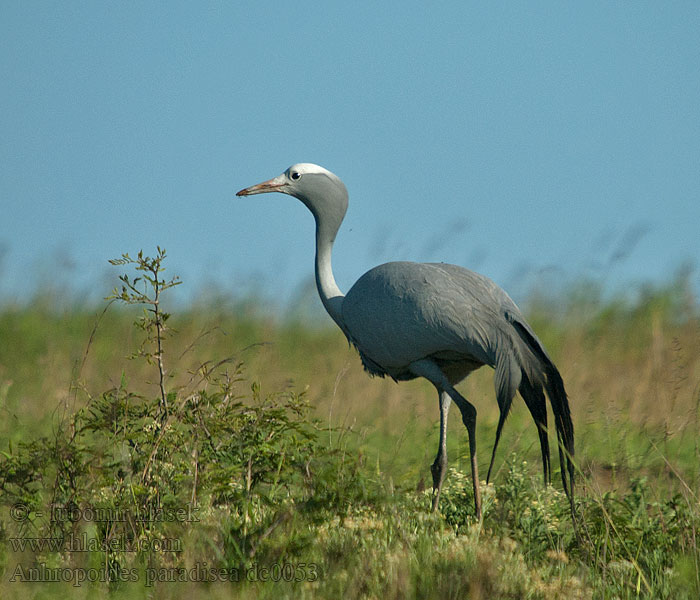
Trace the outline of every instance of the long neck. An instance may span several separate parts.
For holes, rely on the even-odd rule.
[[[324,306],[329,314],[342,330],[345,331],[342,315],[342,304],[344,296],[338,287],[333,275],[331,261],[332,248],[340,223],[335,224],[323,220],[316,216],[316,242],[315,275],[318,292]]]

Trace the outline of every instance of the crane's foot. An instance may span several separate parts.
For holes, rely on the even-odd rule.
[[[431,466],[431,472],[433,479],[433,489],[432,512],[436,512],[438,506],[441,490],[447,469],[447,460],[444,452],[439,452],[434,462]]]
[[[474,480],[473,478],[473,483],[475,506],[475,514],[477,521],[482,522],[482,504],[480,488],[480,484],[478,478],[478,471],[476,471],[476,457],[474,456],[472,457]]]
[[[435,491],[434,491],[433,495],[432,502],[431,512],[435,513],[437,510],[439,502],[439,492]]]
[[[481,505],[480,503],[475,506],[475,512],[476,520],[480,522],[482,521],[482,514]]]

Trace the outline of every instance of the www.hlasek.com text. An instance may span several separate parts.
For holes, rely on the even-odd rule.
[[[157,537],[132,539],[122,534],[100,539],[89,535],[85,532],[77,535],[71,532],[65,537],[29,537],[9,538],[9,543],[13,552],[21,552],[30,551],[34,553],[48,552],[66,552],[70,553],[83,552],[183,552],[182,539],[175,537]]]

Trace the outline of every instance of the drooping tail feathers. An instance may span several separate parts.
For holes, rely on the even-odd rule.
[[[551,483],[550,449],[547,428],[547,415],[546,402],[542,386],[532,384],[526,375],[523,375],[519,390],[536,424],[540,442],[543,466],[543,472],[545,485]]]
[[[566,493],[572,503],[573,502],[574,484],[574,430],[567,396],[561,376],[553,363],[549,361],[545,366],[546,381],[545,385],[554,415],[557,433],[562,482]]]
[[[574,430],[567,396],[561,375],[531,330],[519,320],[510,315],[506,316],[528,348],[537,359],[538,366],[512,365],[520,371],[519,390],[537,426],[541,449],[545,484],[551,480],[551,463],[547,429],[547,416],[545,392],[549,398],[555,422],[563,488],[573,507],[574,477]],[[496,365],[497,393],[500,415],[487,478],[489,480],[494,462],[495,454],[505,421],[510,409],[515,391],[514,386],[502,384],[510,378],[504,376],[504,366]],[[511,374],[510,379],[515,379]]]

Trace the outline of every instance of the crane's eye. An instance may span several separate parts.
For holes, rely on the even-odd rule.
[[[291,179],[297,181],[295,180],[299,180],[301,178],[301,174],[299,172],[295,171],[294,171],[290,174]]]

